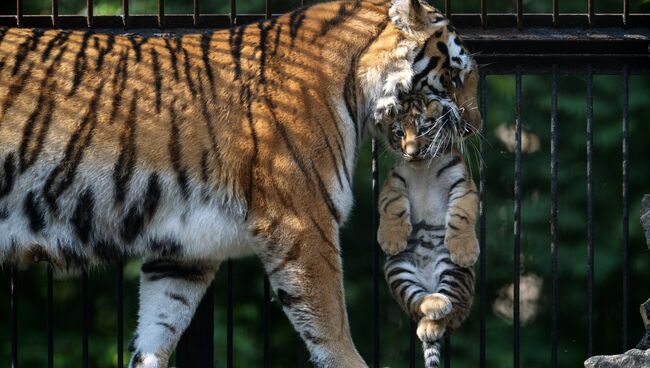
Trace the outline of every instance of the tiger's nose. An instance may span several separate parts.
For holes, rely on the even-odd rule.
[[[416,143],[414,142],[407,142],[405,146],[405,152],[406,154],[411,156],[415,156],[418,152],[419,151]]]

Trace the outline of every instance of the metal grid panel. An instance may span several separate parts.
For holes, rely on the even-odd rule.
[[[487,107],[486,74],[514,74],[516,86],[515,100],[516,120],[514,211],[514,321],[513,366],[519,368],[520,358],[519,289],[521,232],[521,134],[522,74],[552,73],[551,158],[551,212],[550,216],[552,292],[551,296],[552,332],[551,367],[557,367],[557,218],[557,162],[557,115],[558,73],[575,74],[587,69],[587,126],[586,131],[587,153],[587,315],[588,355],[593,353],[594,260],[593,227],[593,91],[592,82],[594,72],[622,74],[624,82],[622,161],[623,237],[622,334],[624,351],[629,345],[629,74],[648,72],[648,26],[650,18],[647,14],[629,14],[629,0],[622,0],[622,14],[595,14],[593,0],[588,0],[587,14],[561,14],[558,0],[552,0],[552,14],[526,14],[522,0],[516,0],[516,14],[490,14],[487,0],[481,0],[479,14],[452,14],[451,0],[444,0],[444,10],[462,30],[472,50],[484,53],[477,57],[482,64],[499,63],[482,69],[480,77],[480,107],[483,118],[481,133],[487,132]],[[92,27],[115,28],[169,27],[221,28],[273,17],[271,0],[265,0],[265,14],[237,14],[237,0],[230,0],[230,15],[200,14],[200,0],[193,0],[192,15],[166,15],[164,0],[158,0],[156,16],[132,16],[129,12],[129,0],[122,0],[123,16],[94,16],[93,0],[87,0],[87,16],[60,16],[58,0],[52,0],[52,16],[31,16],[23,14],[23,0],[16,0],[16,16],[0,16],[0,25],[24,27],[52,27],[75,28]],[[213,363],[212,310],[214,291],[211,286],[198,309],[194,320],[179,343],[176,363],[180,368],[195,366],[210,367]],[[485,166],[486,146],[480,142],[480,199],[479,240],[481,248],[478,283],[480,323],[479,346],[479,362],[481,367],[486,367],[487,265],[486,222],[487,180],[488,171]],[[381,276],[380,251],[375,239],[372,255],[373,269],[373,352],[371,362],[374,367],[380,367],[379,287]],[[603,41],[576,36],[576,27],[635,27],[644,26],[644,38],[633,40],[624,39],[624,33],[603,31],[610,39]],[[17,314],[18,277],[15,266],[10,268],[11,338],[11,367],[18,367],[18,333]],[[227,367],[234,367],[233,340],[234,264],[229,260],[226,265],[227,283]],[[118,367],[124,367],[123,327],[124,317],[123,263],[117,266],[117,325]],[[54,358],[53,339],[53,270],[47,267],[47,367],[53,367]],[[263,330],[263,360],[265,368],[269,366],[270,327],[269,322],[270,286],[266,277],[263,282],[264,298],[262,302]],[[82,279],[83,310],[82,353],[82,366],[88,367],[89,276],[84,272]],[[378,142],[372,141],[372,197],[376,204],[379,190]],[[415,367],[416,340],[412,332],[409,345],[410,357],[409,366]],[[450,367],[451,340],[446,337],[444,345],[444,366]],[[508,28],[528,29],[529,39],[521,40],[522,33],[515,35]],[[303,350],[298,349],[297,365],[304,363]],[[551,27],[563,27],[568,29],[549,34]],[[377,227],[376,207],[373,211],[373,230]],[[540,60],[555,62],[550,69],[546,63],[541,66]],[[620,61],[627,63],[620,70]],[[486,33],[489,24],[491,32]]]

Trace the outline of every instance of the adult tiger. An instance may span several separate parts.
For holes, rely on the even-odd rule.
[[[48,261],[59,267],[84,267],[133,255],[143,256],[139,318],[130,367],[164,367],[222,259],[252,254],[259,255],[286,314],[305,341],[316,366],[339,367],[365,367],[351,340],[343,297],[338,232],[352,205],[351,176],[360,142],[383,117],[399,107],[397,96],[410,88],[414,74],[413,61],[436,31],[448,26],[445,18],[429,5],[413,0],[338,1],[304,8],[272,20],[212,33],[188,34],[177,38],[21,29],[0,29],[0,261],[25,258]]]

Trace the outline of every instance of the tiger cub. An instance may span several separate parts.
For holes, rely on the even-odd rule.
[[[403,160],[398,160],[385,183],[379,198],[380,223],[378,233],[378,240],[383,250],[389,255],[384,270],[389,289],[399,304],[418,325],[417,334],[423,344],[425,367],[438,367],[440,355],[440,337],[457,329],[469,314],[474,292],[475,274],[471,267],[478,257],[479,249],[474,229],[478,207],[478,198],[476,188],[460,155],[451,149],[451,137],[459,128],[440,123],[440,117],[447,113],[440,97],[415,94],[406,98],[403,104],[404,109],[394,124],[389,142],[403,154]],[[426,151],[431,159],[423,159]]]

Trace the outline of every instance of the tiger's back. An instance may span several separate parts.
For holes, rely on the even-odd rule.
[[[310,198],[294,197],[295,192],[321,192],[325,213],[316,220],[341,222],[351,207],[351,173],[355,150],[364,129],[352,119],[354,103],[334,105],[324,95],[312,93],[329,79],[333,93],[347,94],[345,81],[356,77],[353,70],[340,71],[338,64],[351,62],[331,59],[343,53],[339,49],[365,45],[365,38],[381,30],[362,23],[383,22],[385,11],[371,3],[342,3],[341,7],[324,3],[319,9],[300,10],[280,18],[228,30],[174,37],[167,35],[147,37],[58,30],[0,29],[0,214],[0,256],[46,252],[57,265],[93,263],[136,254],[218,259],[252,253],[247,244],[254,243],[249,229],[265,228],[269,215],[276,217],[286,213],[289,196],[296,213],[313,204]],[[346,37],[335,25],[349,19]],[[314,166],[308,156],[329,158]],[[325,39],[328,33],[339,42],[335,45]],[[304,42],[319,36],[323,42]],[[299,98],[301,104],[287,104]]]

